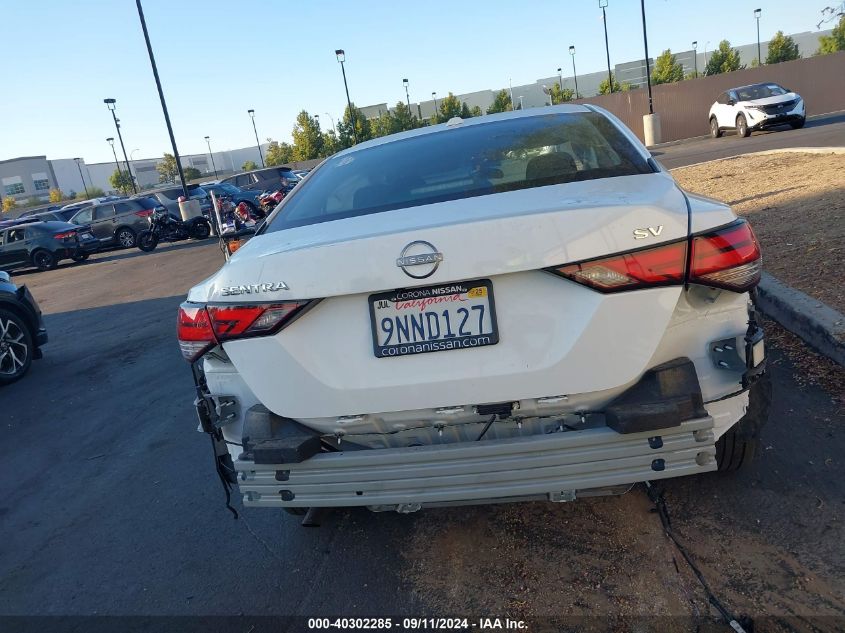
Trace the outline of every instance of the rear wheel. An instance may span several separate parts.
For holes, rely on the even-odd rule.
[[[158,237],[151,231],[144,231],[138,236],[137,245],[139,249],[145,252],[150,252],[154,250],[158,243]]]
[[[191,230],[191,237],[196,240],[202,240],[207,239],[210,235],[211,231],[210,224],[206,221],[197,221],[193,226]]]
[[[57,266],[58,261],[55,255],[49,251],[42,249],[38,249],[32,255],[32,263],[41,271],[45,271],[53,269]]]
[[[127,227],[122,227],[115,233],[115,239],[118,245],[123,248],[133,248],[136,244],[136,235],[134,231]]]
[[[772,394],[772,387],[769,374],[765,372],[749,390],[749,402],[747,412],[736,425],[719,438],[716,444],[716,460],[719,471],[737,471],[753,461],[759,441],[759,431],[768,418]]]
[[[711,117],[710,122],[710,132],[712,138],[717,138],[721,137],[723,133],[718,124],[716,117]]]
[[[9,311],[0,309],[0,384],[8,384],[22,377],[30,367],[33,356],[34,346],[31,332],[25,323],[15,314]]]
[[[804,127],[805,123],[805,119],[803,118],[801,119],[796,121],[790,122],[790,126],[794,129],[799,129]]]
[[[750,130],[749,130],[746,118],[743,114],[738,114],[736,121],[736,126],[737,134],[742,137],[746,137],[750,136]]]

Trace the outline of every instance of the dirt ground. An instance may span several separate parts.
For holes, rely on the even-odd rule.
[[[671,172],[681,185],[689,191],[719,199],[731,205],[739,215],[747,217],[761,243],[765,270],[777,278],[840,311],[845,313],[845,272],[842,265],[845,257],[845,154],[780,153],[771,155],[743,156],[675,169]]]

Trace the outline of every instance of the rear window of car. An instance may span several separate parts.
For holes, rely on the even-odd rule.
[[[405,208],[418,207],[439,202],[577,181],[651,173],[647,160],[616,126],[601,113],[563,113],[512,119],[446,130],[391,142],[331,158],[310,176],[308,182],[298,186],[267,224],[267,232]]]

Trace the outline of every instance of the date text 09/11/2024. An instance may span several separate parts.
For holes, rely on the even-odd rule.
[[[525,621],[506,618],[485,617],[474,620],[467,618],[412,618],[406,617],[401,619],[385,618],[308,618],[308,630],[325,630],[336,629],[359,630],[398,630],[405,631],[428,630],[460,630],[493,631],[505,630],[528,631],[528,625]]]

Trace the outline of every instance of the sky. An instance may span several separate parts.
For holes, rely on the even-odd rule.
[[[603,29],[598,0],[487,0],[483,2],[407,2],[318,0],[291,2],[276,0],[141,0],[179,151],[183,154],[207,152],[204,136],[210,136],[214,152],[254,145],[254,134],[247,110],[254,109],[259,138],[289,141],[296,114],[303,109],[320,116],[324,127],[341,116],[346,102],[341,72],[333,51],[343,47],[351,99],[359,106],[405,100],[402,78],[409,78],[412,103],[451,91],[457,94],[523,84],[554,75],[560,65],[571,75],[570,45],[575,45],[578,74],[606,68]],[[114,123],[102,99],[115,98],[127,151],[134,159],[158,157],[171,149],[134,0],[3,0],[3,35],[0,46],[4,82],[0,100],[0,159],[46,154],[49,159],[82,157],[89,163],[113,160],[106,138],[115,135]],[[709,51],[723,38],[736,45],[757,41],[753,9],[762,8],[761,39],[766,41],[778,30],[789,32],[815,31],[823,8],[834,0],[646,0],[650,56],[654,57],[665,49],[688,50],[695,39]],[[608,0],[607,16],[611,64],[643,58],[640,3],[635,0]]]

